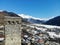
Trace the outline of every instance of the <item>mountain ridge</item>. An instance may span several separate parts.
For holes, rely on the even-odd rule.
[[[24,21],[27,22],[31,23],[40,24],[53,25],[60,26],[60,16],[57,16],[53,18],[51,18],[47,20],[48,19],[43,19],[42,17],[42,19],[34,17],[27,15],[27,16],[23,14],[16,14],[12,12],[4,11],[0,11],[0,15],[5,15],[13,17],[14,16],[15,17],[19,17],[23,18]]]
[[[45,24],[49,25],[53,25],[60,26],[60,16],[57,16],[45,22]]]
[[[23,16],[19,15],[20,16],[25,19],[27,19],[25,20],[32,23],[41,24],[52,25],[60,26],[60,16],[53,17],[48,19],[47,21],[46,19],[44,20],[45,19],[35,18],[31,16],[27,16],[22,14],[22,15]],[[24,16],[25,16],[25,17],[24,18]]]

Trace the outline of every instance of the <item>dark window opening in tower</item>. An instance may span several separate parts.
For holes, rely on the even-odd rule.
[[[19,21],[16,21],[17,24],[19,24]]]
[[[15,24],[14,20],[13,22],[12,20],[12,24]]]
[[[12,24],[10,23],[12,22],[8,21],[9,24]]]

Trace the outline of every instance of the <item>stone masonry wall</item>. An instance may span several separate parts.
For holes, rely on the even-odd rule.
[[[5,45],[21,45],[21,34],[20,25],[18,24],[14,25],[5,25]]]

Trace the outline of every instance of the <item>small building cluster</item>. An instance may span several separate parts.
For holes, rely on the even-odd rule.
[[[42,26],[38,26],[30,24],[31,25],[25,24],[23,24],[22,27],[22,32],[21,37],[22,37],[21,41],[22,45],[60,45],[60,40],[57,39],[59,38],[52,38],[54,36],[53,34],[50,35],[49,34],[48,32],[56,32],[57,33],[57,31],[56,31],[57,29],[60,34],[60,30],[59,32],[60,29],[50,28],[50,29]],[[52,35],[53,35],[52,37],[51,36]]]

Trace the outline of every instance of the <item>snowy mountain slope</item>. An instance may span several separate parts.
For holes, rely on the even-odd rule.
[[[59,19],[60,21],[60,16],[53,17],[49,18],[44,18],[40,19],[42,18],[38,18],[31,16],[23,14],[17,14],[20,16],[25,19],[27,19],[25,20],[31,23],[42,24],[53,25],[60,26],[60,22]]]
[[[17,14],[23,18],[32,18],[38,20],[45,20],[45,21],[49,19],[43,18],[37,18],[29,15],[21,14]]]
[[[37,23],[38,24],[43,23],[48,20],[46,19],[42,19],[33,17],[28,15],[22,14],[17,14],[27,21],[31,23]]]

